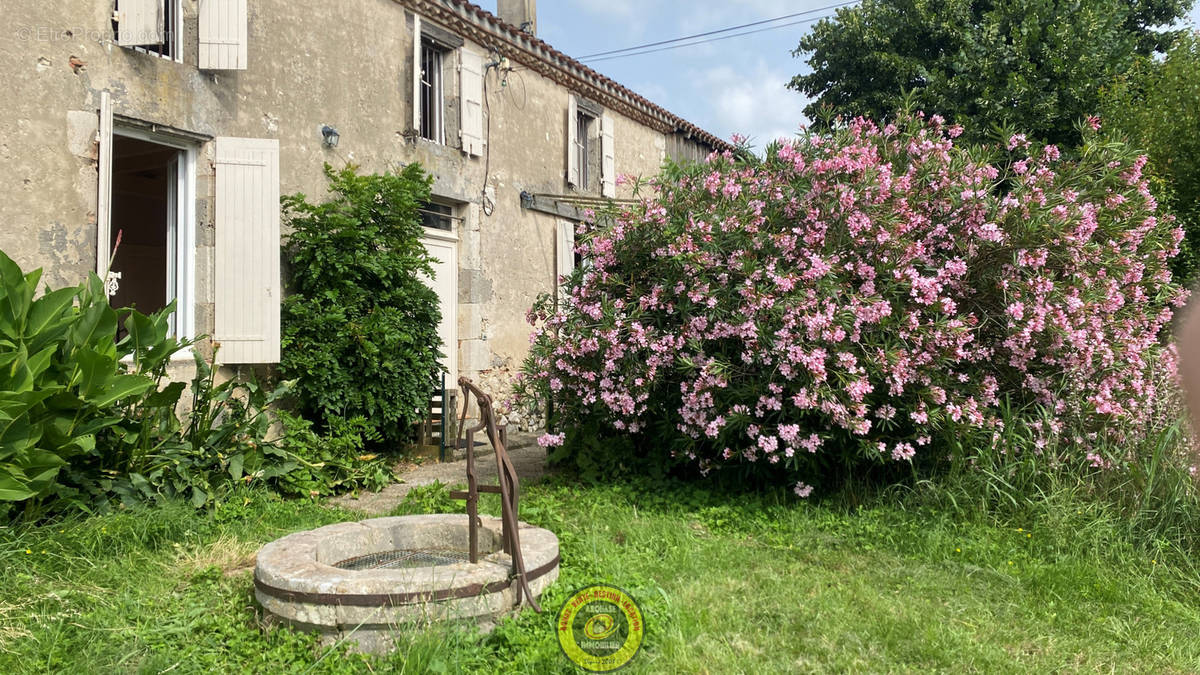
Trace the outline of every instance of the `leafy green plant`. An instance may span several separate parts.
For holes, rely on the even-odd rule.
[[[149,363],[156,386],[151,394],[132,400],[120,410],[121,420],[101,434],[96,458],[101,462],[98,481],[92,466],[79,473],[81,488],[91,492],[97,502],[104,505],[111,494],[127,505],[141,501],[158,502],[165,499],[186,498],[198,508],[226,494],[236,484],[257,481],[270,482],[298,468],[300,463],[291,454],[268,441],[272,420],[267,410],[288,392],[290,383],[283,383],[272,389],[263,388],[252,376],[227,378],[219,382],[215,368],[197,352],[194,356],[195,374],[189,385],[168,381],[164,363]],[[180,418],[179,404],[184,392],[191,393],[185,414]],[[150,336],[161,338],[164,334],[155,330]]]
[[[319,435],[314,431],[312,422],[288,411],[281,410],[277,413],[285,431],[277,443],[279,448],[295,459],[297,466],[294,470],[280,477],[275,485],[281,493],[309,497],[314,497],[361,488],[378,491],[392,481],[392,473],[383,457],[363,450],[365,445],[379,440],[378,432],[364,417],[357,417],[341,420],[331,420],[332,427],[327,435]]]
[[[440,318],[438,299],[422,278],[432,278],[431,259],[420,242],[421,231],[419,207],[428,200],[431,177],[413,163],[394,173],[359,175],[353,166],[337,171],[326,165],[332,198],[321,204],[311,204],[302,193],[282,199],[291,233],[286,244],[289,296],[284,300],[281,373],[296,380],[295,394],[301,415],[314,421],[315,431],[327,435],[337,430],[336,420],[360,417],[384,440],[392,444],[406,440],[427,405],[440,368],[437,329]]]
[[[156,380],[121,360],[130,356],[134,362],[165,359],[182,344],[177,341],[163,339],[151,344],[146,328],[163,323],[170,307],[150,318],[131,310],[118,311],[111,308],[101,280],[94,273],[83,286],[49,291],[35,299],[41,269],[26,274],[6,255],[0,252],[0,509],[21,503],[27,516],[36,515],[59,486],[58,479],[65,466],[96,451],[96,435],[122,421],[114,407],[152,390]],[[123,315],[129,335],[119,342],[115,339],[119,321]]]
[[[26,274],[0,251],[0,520],[19,514],[29,521],[51,511],[108,511],[115,499],[125,506],[185,499],[196,507],[214,504],[240,485],[264,483],[285,494],[327,494],[363,486],[380,488],[392,477],[383,461],[362,451],[363,445],[379,438],[366,419],[333,420],[329,437],[315,435],[311,424],[296,415],[281,413],[287,433],[274,438],[272,407],[293,389],[292,381],[264,388],[251,373],[220,373],[198,351],[194,355],[194,375],[189,383],[171,380],[171,357],[194,343],[170,336],[169,320],[174,304],[150,315],[110,306],[102,281],[94,274],[84,285],[36,294],[41,270]]]

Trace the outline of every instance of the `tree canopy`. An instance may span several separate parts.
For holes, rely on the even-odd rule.
[[[805,58],[812,71],[795,76],[788,86],[812,98],[805,111],[810,119],[819,121],[823,108],[839,115],[885,119],[899,109],[906,95],[912,95],[916,106],[964,125],[968,139],[985,136],[992,126],[1012,126],[1046,141],[1069,144],[1079,137],[1073,126],[1080,118],[1097,112],[1101,87],[1129,70],[1141,56],[1166,49],[1177,33],[1163,28],[1185,15],[1193,0],[865,0],[859,5],[838,10],[836,18],[821,20],[800,42],[793,55]]]
[[[1195,281],[1200,255],[1200,33],[1190,33],[1178,40],[1163,61],[1146,59],[1104,91],[1102,110],[1105,126],[1137,148],[1143,149],[1149,157],[1148,170],[1156,184],[1156,192],[1178,219],[1187,234],[1181,255],[1173,261],[1172,270],[1177,278],[1185,282]]]

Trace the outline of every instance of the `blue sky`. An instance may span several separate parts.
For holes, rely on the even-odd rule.
[[[701,45],[633,57],[584,63],[675,113],[727,140],[735,131],[749,136],[759,149],[776,137],[791,135],[802,120],[803,96],[784,87],[786,83],[804,64],[789,53],[812,24],[807,23]],[[559,50],[574,57],[719,29],[836,4],[840,0],[542,0],[538,5],[538,35]],[[1192,25],[1200,25],[1200,3],[1191,12]],[[475,0],[494,13],[495,2]]]

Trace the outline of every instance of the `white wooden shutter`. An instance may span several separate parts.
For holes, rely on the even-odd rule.
[[[215,256],[215,322],[214,339],[221,344],[217,359],[222,363],[277,363],[280,355],[280,231],[279,143],[276,139],[215,138],[216,203],[215,208],[216,247]]]
[[[611,116],[606,113],[600,119],[601,129],[600,145],[602,160],[601,167],[602,189],[602,197],[616,198],[616,181],[614,135],[614,122]]]
[[[580,174],[577,131],[578,127],[578,108],[574,95],[568,93],[567,126],[567,184],[574,187],[585,187],[579,186]]]
[[[575,223],[568,221],[559,221],[557,229],[557,240],[556,245],[557,261],[556,270],[561,282],[561,277],[570,275],[575,267]]]
[[[211,70],[246,70],[248,62],[248,27],[247,0],[199,0],[198,32],[199,36],[199,68]]]
[[[165,40],[165,0],[119,0],[117,7],[117,43],[121,46],[141,46],[163,44]]]
[[[460,51],[460,136],[462,150],[472,156],[482,155],[484,138],[483,101],[483,56],[464,47]]]
[[[413,50],[412,54],[413,60],[412,87],[412,128],[419,136],[421,127],[421,72],[422,68],[421,57],[421,17],[414,14],[413,31]]]
[[[109,266],[111,231],[111,209],[113,154],[113,108],[109,92],[101,91],[100,98],[98,136],[98,189],[96,219],[97,229],[97,252],[96,273],[104,280]]]

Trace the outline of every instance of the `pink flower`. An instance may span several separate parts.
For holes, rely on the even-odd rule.
[[[803,482],[797,482],[793,488],[794,493],[801,498],[808,498],[811,494],[813,490],[813,487],[808,485]]]
[[[915,450],[911,444],[907,443],[899,443],[892,449],[892,459],[898,461],[910,461],[915,454]]]
[[[552,434],[547,433],[540,436],[537,440],[538,445],[542,447],[552,447],[561,446],[565,441],[565,433]]]

